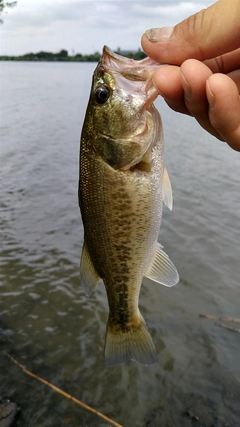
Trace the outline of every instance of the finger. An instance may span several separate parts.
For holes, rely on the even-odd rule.
[[[210,68],[213,73],[222,73],[226,74],[234,70],[240,69],[240,48],[233,51],[220,56],[204,61],[205,65],[206,65]]]
[[[212,125],[221,136],[223,140],[227,142],[233,149],[240,151],[240,98],[237,86],[231,78],[222,74],[213,74],[208,80],[206,86],[206,91],[210,107],[209,110],[209,118]]]
[[[233,71],[229,73],[228,74],[228,75],[235,83],[238,89],[239,95],[240,93],[240,69]]]
[[[160,66],[156,71],[153,76],[153,82],[159,93],[165,100],[170,107],[174,110],[185,114],[189,114],[187,109],[185,105],[184,97],[184,93],[182,85],[180,71],[179,67],[175,66]]]
[[[185,103],[189,111],[193,116],[197,116],[200,118],[202,113],[204,112],[204,115],[208,115],[208,101],[206,95],[206,81],[212,74],[211,70],[205,65],[202,62],[192,59],[186,61],[181,65],[180,70],[182,84],[184,92]]]
[[[162,29],[152,29],[147,31],[142,38],[142,46],[144,50],[151,58],[160,63],[169,63],[179,65],[185,60],[191,58],[199,59],[201,61],[221,55],[238,48],[240,41],[240,0],[220,0],[208,8],[201,11],[178,24],[172,29],[165,27]]]
[[[196,119],[203,128],[215,136],[219,138],[221,137],[211,124],[209,120],[208,112],[209,106],[208,100],[206,94],[206,82],[212,74],[211,70],[207,66],[201,62],[196,60],[191,60],[186,61],[181,65],[180,70],[182,86],[184,91],[184,95],[185,105],[190,115],[196,118]]]

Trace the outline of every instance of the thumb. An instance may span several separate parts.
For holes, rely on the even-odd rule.
[[[207,9],[204,9],[181,22],[172,28],[168,27],[158,28],[148,30],[142,37],[142,45],[143,49],[151,58],[160,63],[166,63],[179,65],[187,59],[194,58],[202,61],[211,58],[218,56],[238,48],[240,45],[240,0],[219,0]]]

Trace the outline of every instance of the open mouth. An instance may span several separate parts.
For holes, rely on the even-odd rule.
[[[136,84],[135,92],[141,93],[147,99],[144,105],[146,109],[149,109],[151,105],[157,97],[159,93],[153,83],[152,77],[157,68],[159,68],[160,64],[158,64],[149,58],[139,61],[128,58],[122,56],[117,54],[110,49],[106,46],[104,46],[103,53],[103,68],[107,69],[111,73],[115,73],[119,74],[127,81],[131,82]]]
[[[131,171],[142,172],[149,172],[151,171],[152,159],[151,155],[148,150],[141,160],[141,161],[137,163],[130,168]]]
[[[133,123],[134,127],[133,130],[126,135],[127,138],[138,138],[144,135],[148,130],[148,116],[150,113],[144,109],[145,110],[140,113],[136,114],[136,118]]]

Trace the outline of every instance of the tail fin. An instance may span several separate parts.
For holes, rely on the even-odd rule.
[[[137,362],[144,365],[149,365],[157,362],[158,358],[154,344],[150,335],[145,325],[145,322],[140,314],[140,322],[138,316],[138,326],[132,325],[131,329],[121,330],[110,326],[110,322],[108,322],[105,346],[105,364],[107,368],[130,360],[138,361]]]

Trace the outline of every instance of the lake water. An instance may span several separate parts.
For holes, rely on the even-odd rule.
[[[79,137],[89,95],[91,76],[96,64],[86,63],[43,63],[1,62],[1,201],[1,272],[0,297],[0,396],[9,397],[19,405],[21,412],[17,427],[106,426],[110,424],[65,398],[27,375],[8,358],[9,353],[31,371],[103,413],[125,427],[240,426],[240,334],[221,327],[218,322],[200,317],[199,313],[236,318],[240,318],[240,155],[204,132],[193,119],[173,112],[158,98],[156,105],[161,113],[164,125],[166,161],[174,193],[174,210],[170,212],[164,208],[159,240],[177,267],[180,275],[180,283],[174,288],[166,288],[146,280],[141,288],[140,307],[157,348],[159,359],[158,364],[146,367],[131,361],[107,370],[104,365],[103,350],[108,308],[104,286],[99,286],[87,300],[79,284],[79,262],[83,240],[83,230],[77,201]],[[240,329],[238,323],[224,322],[230,326]]]

